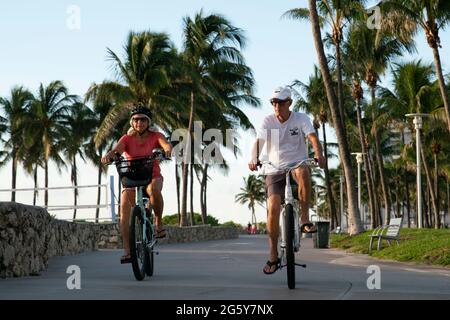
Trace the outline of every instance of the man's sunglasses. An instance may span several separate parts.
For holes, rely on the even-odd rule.
[[[146,117],[136,117],[132,118],[133,123],[134,122],[138,122],[139,121],[144,122],[148,120]]]
[[[283,104],[289,102],[287,101],[291,101],[288,99],[284,100],[276,99],[271,99],[270,101],[272,105],[279,104]]]

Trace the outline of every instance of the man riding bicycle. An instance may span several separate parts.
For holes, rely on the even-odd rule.
[[[150,109],[140,105],[136,105],[133,109],[131,113],[130,123],[131,127],[127,134],[121,137],[117,144],[100,160],[104,164],[109,163],[116,153],[122,154],[123,153],[128,160],[151,156],[154,148],[161,148],[165,151],[166,157],[170,157],[172,149],[171,145],[162,134],[154,130],[150,127],[151,121]],[[164,202],[161,192],[163,185],[163,178],[160,171],[159,163],[155,160],[153,167],[152,182],[146,187],[146,191],[150,197],[150,201],[154,209],[155,215],[155,225],[157,234],[157,238],[164,238],[166,235],[165,229],[163,229],[162,216]],[[120,210],[121,218],[120,226],[124,247],[125,254],[121,257],[121,263],[131,263],[129,236],[129,222],[131,209],[134,205],[135,201],[135,188],[123,188],[121,196],[121,206]]]
[[[265,118],[261,127],[257,134],[257,138],[252,150],[252,158],[249,164],[249,170],[256,171],[261,149],[266,145],[266,150],[265,154],[270,162],[275,163],[279,167],[290,163],[299,162],[307,158],[307,152],[305,144],[305,136],[309,139],[314,150],[316,158],[321,169],[325,166],[325,160],[322,153],[321,145],[313,127],[307,115],[303,113],[295,112],[288,110],[292,103],[291,90],[287,87],[278,87],[273,92],[270,101],[274,108],[274,113]],[[279,235],[279,220],[282,201],[285,195],[285,173],[270,172],[271,168],[267,168],[266,173],[271,173],[265,177],[265,182],[268,201],[268,215],[267,226],[269,237],[269,259],[263,269],[264,274],[272,274],[277,270],[279,263],[277,243]],[[314,226],[309,220],[309,209],[311,182],[309,168],[299,167],[292,171],[293,177],[298,185],[298,197],[300,201],[301,213],[300,221],[302,233],[313,233],[317,231]]]

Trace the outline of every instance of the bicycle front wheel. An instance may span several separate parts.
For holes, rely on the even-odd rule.
[[[153,246],[150,248],[146,246],[145,252],[144,255],[144,266],[145,272],[147,276],[152,276],[154,271],[154,257]],[[152,243],[153,241],[154,236],[152,227],[148,222],[146,230],[147,236],[146,242],[148,243]],[[151,219],[152,217],[150,209],[147,209],[147,219]]]
[[[143,241],[143,220],[140,206],[135,206],[132,211],[129,233],[130,253],[132,263],[132,267],[135,278],[139,281],[143,280],[145,276],[145,264],[144,262],[146,250],[145,245]]]
[[[293,207],[291,204],[287,204],[285,208],[284,225],[286,246],[285,250],[286,258],[287,275],[288,289],[295,289],[295,265],[294,242],[294,216]]]

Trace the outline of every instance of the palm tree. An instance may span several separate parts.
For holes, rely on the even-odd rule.
[[[433,70],[431,65],[426,65],[419,60],[401,64],[396,64],[392,72],[394,88],[393,92],[387,89],[381,89],[381,102],[387,105],[392,119],[397,122],[404,122],[404,114],[418,112],[430,112],[438,108],[442,101],[437,92],[437,85],[433,85]],[[425,168],[426,182],[430,191],[431,202],[436,216],[438,210],[436,197],[432,187],[431,179],[431,175],[422,145],[422,151],[423,163]],[[427,129],[430,124],[426,123],[423,132],[427,133],[432,130]],[[411,133],[413,130],[412,123],[408,123]],[[429,134],[425,134],[425,140]],[[431,125],[436,127],[436,124]]]
[[[331,228],[334,229],[335,225],[338,221],[336,210],[336,207],[332,191],[328,165],[328,149],[325,126],[328,121],[328,111],[329,107],[326,99],[326,95],[323,81],[318,68],[315,64],[313,75],[309,77],[309,82],[305,84],[299,81],[294,81],[294,86],[299,86],[301,90],[305,93],[306,99],[301,98],[297,100],[293,110],[296,111],[302,109],[309,113],[313,114],[315,118],[319,120],[322,125],[322,129],[324,149],[324,153],[326,161],[325,168],[325,179],[327,191],[328,207],[330,209],[331,223]]]
[[[376,93],[377,84],[380,76],[385,72],[388,62],[401,54],[404,49],[410,52],[416,51],[412,41],[399,39],[389,33],[376,30],[369,29],[364,22],[358,22],[353,25],[351,29],[352,43],[352,53],[349,58],[357,63],[362,70],[362,77],[369,87],[371,95],[371,104],[369,112],[372,117],[372,128],[371,132],[374,138],[376,159],[385,208],[385,222],[389,223],[391,202],[388,188],[389,182],[384,170],[384,161],[381,155],[381,147],[380,142],[384,127],[385,122],[375,120],[379,115],[384,116],[380,106],[377,106]]]
[[[184,27],[184,40],[182,56],[185,75],[178,82],[190,89],[189,103],[190,107],[187,140],[186,147],[191,148],[194,117],[198,117],[197,110],[204,96],[209,96],[212,103],[209,107],[220,109],[225,105],[221,89],[224,87],[219,75],[240,68],[246,68],[240,49],[245,45],[245,39],[242,30],[231,25],[229,21],[221,15],[213,14],[206,16],[201,11],[192,18],[186,16],[183,21]],[[182,163],[181,210],[180,226],[186,225],[188,162],[192,160],[192,154],[186,152]],[[242,72],[239,72],[237,81],[243,78]]]
[[[443,29],[450,21],[450,2],[445,0],[389,0],[383,2],[382,8],[388,12],[397,12],[401,19],[420,27],[424,32],[428,43],[433,52],[435,68],[438,80],[440,92],[444,105],[447,118],[448,128],[450,133],[450,108],[448,95],[442,69],[441,60],[439,50],[441,43],[439,35],[439,31]],[[399,29],[398,25],[386,24],[385,28],[394,33]],[[417,28],[410,28],[409,33],[411,37],[416,33]]]
[[[330,108],[336,133],[339,149],[340,157],[344,171],[346,182],[348,204],[350,223],[349,233],[352,235],[360,233],[363,229],[362,228],[359,212],[357,205],[357,197],[352,166],[350,153],[346,134],[342,124],[343,123],[340,117],[338,102],[335,94],[331,77],[326,57],[324,51],[316,4],[316,0],[308,0],[313,37],[317,53],[319,63],[326,90],[328,101]]]
[[[258,176],[250,174],[247,178],[243,178],[245,187],[244,188],[240,188],[241,192],[234,197],[240,204],[244,204],[248,203],[248,207],[252,212],[252,224],[256,224],[255,206],[258,204],[263,206],[266,199],[265,189],[265,185],[263,177],[259,174]]]
[[[330,37],[335,48],[335,56],[337,80],[337,88],[339,111],[342,124],[345,131],[345,126],[344,119],[345,115],[344,110],[344,97],[341,55],[341,45],[344,39],[344,34],[343,30],[346,24],[356,17],[358,13],[364,11],[363,4],[367,1],[363,0],[322,0],[318,2],[319,20],[321,28],[325,23],[331,28],[331,35]],[[303,20],[311,18],[308,8],[296,8],[286,12],[283,16]]]
[[[93,111],[88,108],[84,103],[76,102],[69,106],[69,114],[65,116],[62,123],[71,134],[66,139],[63,145],[64,154],[71,166],[71,181],[74,187],[74,203],[73,220],[76,220],[78,189],[77,190],[78,182],[77,155],[85,162],[85,152],[88,145],[87,141],[89,137],[94,136],[95,125],[96,123]]]
[[[34,98],[31,92],[21,86],[16,86],[11,91],[10,99],[4,98],[0,98],[0,103],[3,107],[5,116],[4,123],[6,124],[5,128],[9,134],[9,139],[5,143],[5,149],[6,153],[3,162],[7,162],[11,159],[12,167],[12,188],[11,201],[15,202],[15,195],[17,172],[18,162],[25,160],[19,156],[23,147],[23,140],[24,128],[23,124],[25,115],[29,108]]]
[[[127,118],[133,105],[141,103],[149,107],[152,112],[152,123],[166,131],[179,126],[176,117],[177,111],[182,110],[182,105],[173,94],[173,90],[170,90],[170,80],[169,69],[176,63],[176,51],[166,34],[147,31],[139,33],[129,32],[124,48],[125,53],[123,61],[113,50],[108,49],[108,54],[116,73],[117,81],[105,81],[99,84],[92,84],[86,94],[85,99],[100,102],[112,102],[113,106],[101,124],[94,140],[97,147],[113,135],[113,129],[122,120]]]
[[[68,94],[68,90],[61,81],[54,81],[45,87],[42,83],[39,87],[38,93],[30,109],[30,115],[25,126],[26,145],[29,146],[35,142],[35,136],[40,137],[42,145],[41,151],[43,155],[43,161],[45,173],[45,188],[48,188],[48,184],[49,172],[48,168],[49,160],[52,160],[56,162],[58,170],[61,171],[61,166],[64,166],[65,164],[59,153],[66,138],[72,134],[66,128],[63,123],[69,112],[69,105],[76,100],[76,96]],[[48,206],[48,189],[46,189],[44,199],[45,206]]]

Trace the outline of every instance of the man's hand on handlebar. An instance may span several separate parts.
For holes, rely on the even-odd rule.
[[[324,169],[325,167],[326,162],[325,159],[322,154],[318,154],[320,155],[315,155],[315,160],[316,160],[318,164],[321,169]]]

